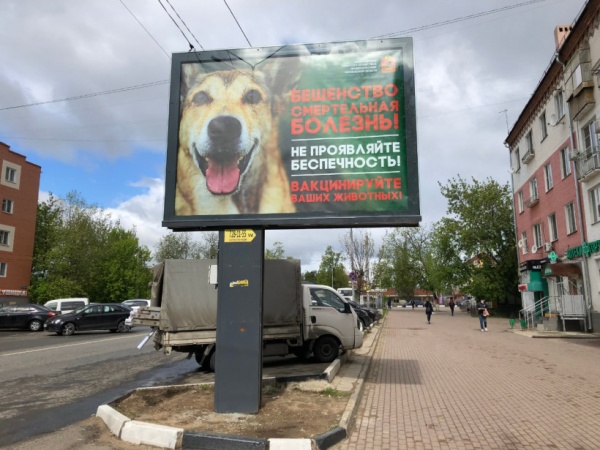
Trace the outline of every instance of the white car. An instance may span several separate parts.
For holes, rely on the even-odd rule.
[[[149,299],[130,299],[121,303],[131,309],[129,317],[125,321],[125,325],[131,328],[133,327],[132,322],[133,318],[137,313],[137,312],[141,306],[150,306],[151,302]]]

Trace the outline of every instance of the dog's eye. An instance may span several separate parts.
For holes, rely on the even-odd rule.
[[[262,96],[259,91],[258,91],[254,89],[249,91],[244,95],[243,102],[249,104],[255,104],[259,103],[262,99]]]
[[[192,102],[199,105],[204,105],[210,103],[212,99],[211,98],[206,92],[202,91],[200,91],[193,96]]]

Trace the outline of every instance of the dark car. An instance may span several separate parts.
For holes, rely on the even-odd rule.
[[[361,305],[353,301],[348,301],[355,310],[359,309],[364,311],[368,314],[371,319],[372,323],[376,322],[382,318],[382,315],[377,309],[368,307],[364,305]]]
[[[27,304],[23,305],[13,305],[0,308],[0,328],[15,328],[28,329],[32,331],[42,331],[44,323],[50,318],[56,315],[53,311],[43,306],[35,304]]]
[[[76,331],[99,330],[108,330],[112,332],[124,332],[129,330],[124,321],[129,317],[131,310],[123,305],[114,303],[97,303],[79,308],[71,313],[59,315],[48,320],[44,325],[45,330],[66,336],[71,335]]]
[[[355,303],[351,301],[347,301],[353,309],[354,310],[364,329],[370,328],[374,321],[371,317],[368,312],[361,308]]]

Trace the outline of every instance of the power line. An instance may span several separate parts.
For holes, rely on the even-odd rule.
[[[117,93],[134,90],[166,84],[171,82],[168,80],[158,81],[149,83],[121,88],[105,91],[94,93],[86,94],[75,96],[65,98],[32,103],[14,106],[0,108],[0,111],[9,110],[42,105],[56,103],[93,97]]]
[[[181,28],[170,14],[161,1],[162,0],[158,0],[159,3],[169,17],[175,25],[179,30],[184,38],[188,43],[190,48],[190,50],[194,50],[194,46],[193,45],[189,40],[182,29]]]
[[[512,9],[518,8],[532,4],[548,1],[546,0],[530,0],[530,1],[495,9],[481,12],[444,21],[422,26],[400,31],[385,34],[373,37],[374,39],[391,37],[395,37],[406,34],[426,30],[432,28],[443,26],[485,16]]]
[[[249,40],[241,26],[237,19],[235,15],[227,3],[227,2],[228,1],[224,0],[225,5],[226,5],[234,19],[240,30],[248,43],[249,46],[252,47],[252,45]]]
[[[170,2],[169,0],[165,0],[173,10],[179,19],[183,24],[198,44],[202,50],[204,50],[203,46],[200,44],[198,40],[189,28],[185,22],[177,12]]]
[[[171,57],[158,42],[152,35],[144,26],[140,21],[133,13],[125,4],[122,0],[120,0],[121,3],[139,24],[159,47],[165,54],[170,60],[172,58]]]

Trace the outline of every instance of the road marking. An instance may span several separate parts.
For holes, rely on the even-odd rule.
[[[92,341],[83,342],[63,345],[56,346],[30,350],[12,353],[0,354],[0,357],[18,355],[54,349],[64,348],[83,345],[115,340],[125,339],[137,336],[133,335],[131,336],[118,337],[112,338],[108,338]]]

